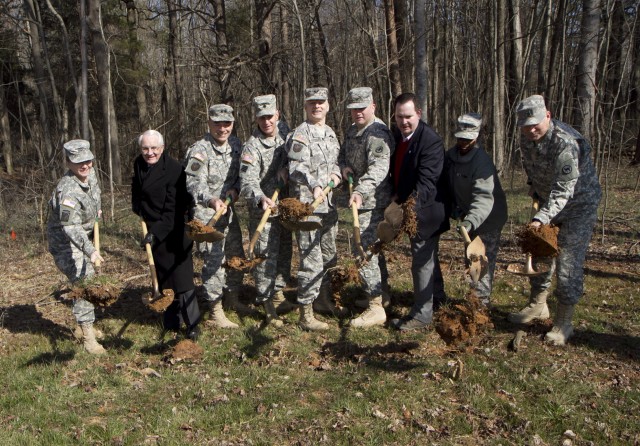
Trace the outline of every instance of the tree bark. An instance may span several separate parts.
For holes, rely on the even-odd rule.
[[[391,93],[394,98],[403,92],[401,80],[399,65],[398,48],[395,16],[393,0],[384,0],[385,10],[387,47],[388,67]]]
[[[415,0],[414,8],[415,22],[415,74],[416,94],[418,98],[420,109],[427,110],[428,73],[426,49],[426,0]]]
[[[0,139],[2,146],[2,151],[5,167],[6,174],[13,175],[14,171],[13,164],[13,148],[11,138],[8,110],[5,91],[4,84],[0,82]],[[0,68],[0,74],[2,69]]]
[[[596,95],[596,73],[598,54],[598,36],[600,24],[600,0],[583,0],[583,11],[581,31],[581,49],[579,59],[576,83],[577,97],[577,108],[578,112],[575,121],[578,129],[586,139],[592,142]]]
[[[177,145],[180,150],[187,147],[187,143],[184,139],[185,135],[186,109],[184,100],[182,76],[180,68],[180,55],[181,51],[180,44],[180,30],[178,20],[177,12],[181,5],[181,0],[167,0],[168,14],[169,21],[168,50],[170,60],[173,79],[175,96],[175,101],[177,109],[177,134],[175,135],[177,139]]]

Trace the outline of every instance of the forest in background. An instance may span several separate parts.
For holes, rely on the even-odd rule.
[[[519,164],[518,140],[513,111],[520,99],[531,94],[543,94],[554,117],[575,125],[592,143],[599,174],[616,172],[621,163],[640,162],[640,27],[638,23],[638,0],[503,0],[467,2],[444,0],[9,0],[0,3],[0,143],[3,151],[0,166],[5,180],[17,173],[53,181],[63,172],[62,142],[75,138],[90,139],[104,185],[127,185],[131,162],[138,152],[136,138],[144,129],[153,128],[165,134],[166,144],[178,158],[205,130],[208,105],[221,102],[231,104],[237,113],[236,132],[244,140],[252,129],[251,97],[275,92],[285,119],[292,128],[303,120],[303,90],[310,85],[329,87],[331,109],[328,122],[340,136],[351,122],[344,104],[349,88],[366,85],[373,88],[379,117],[390,123],[392,97],[404,91],[416,91],[422,103],[425,118],[451,146],[456,116],[474,110],[484,115],[483,141],[501,173]]]

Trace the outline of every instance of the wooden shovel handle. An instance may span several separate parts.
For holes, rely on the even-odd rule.
[[[323,200],[325,196],[329,193],[334,186],[334,184],[333,180],[331,180],[328,185],[324,188],[323,193],[324,194],[320,196],[315,199],[311,204],[312,211],[313,209],[314,211]]]
[[[158,296],[160,294],[159,289],[157,274],[153,257],[151,246],[149,243],[145,243],[145,248],[149,265],[152,282],[154,296]],[[143,239],[148,234],[147,226],[144,220],[141,220],[141,224],[143,236]]]
[[[252,256],[255,245],[261,233],[264,228],[269,217],[272,211],[272,207],[268,207],[264,212],[262,217],[250,241],[249,250],[249,255]],[[274,203],[277,199],[280,189],[277,187],[271,198]]]
[[[366,253],[365,253],[362,245],[361,238],[359,219],[357,205],[355,202],[352,202],[353,227],[354,237],[354,241],[359,251],[360,255],[364,258],[366,258]],[[353,175],[349,173],[348,178],[349,187],[349,191],[350,199],[353,194]]]
[[[533,218],[538,211],[539,209],[539,202],[538,200],[534,198],[532,201],[531,214],[531,219],[533,219]]]
[[[464,241],[466,245],[469,245],[471,242],[469,235],[465,227],[464,226],[460,226],[460,233],[462,234]]]
[[[94,223],[94,228],[93,232],[94,238],[94,246],[99,256],[100,254],[100,246],[99,225],[98,220],[97,217]],[[98,258],[95,263],[95,267],[99,268],[101,266],[101,262]]]
[[[213,226],[219,219],[223,213],[225,208],[221,207],[213,216],[209,221],[206,226]],[[231,202],[231,196],[227,196],[225,200],[225,205],[228,206]]]

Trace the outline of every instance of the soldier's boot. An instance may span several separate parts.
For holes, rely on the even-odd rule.
[[[281,314],[290,312],[297,308],[297,305],[292,303],[285,298],[283,290],[279,290],[273,295],[272,300],[274,306],[277,312]]]
[[[239,301],[239,295],[240,293],[238,289],[228,290],[230,291],[225,290],[223,294],[224,302],[226,308],[234,311],[240,315],[245,316],[258,316],[259,314],[255,309],[248,306]]]
[[[229,329],[239,328],[239,325],[229,320],[226,316],[224,312],[221,298],[211,303],[211,317],[206,322],[207,325],[212,325],[218,328]]]
[[[83,339],[83,333],[80,324],[78,324],[74,330],[73,333],[74,336],[77,340],[82,341]],[[104,333],[99,329],[94,327],[93,331],[94,331],[95,338],[98,340],[104,339]]]
[[[574,305],[567,305],[559,303],[557,305],[557,310],[552,329],[545,335],[545,341],[549,342],[555,345],[564,346],[573,333],[572,321],[574,310]]]
[[[333,316],[338,317],[343,317],[347,315],[348,310],[345,308],[339,308],[331,301],[330,294],[330,286],[321,286],[319,294],[317,298],[313,302],[312,307],[314,311],[321,314]]]
[[[84,323],[80,324],[82,335],[83,344],[86,351],[91,354],[98,355],[106,354],[106,350],[96,341],[95,334],[92,323]]]
[[[386,314],[383,305],[383,300],[382,296],[377,296],[369,298],[369,306],[360,316],[351,320],[349,324],[353,327],[357,327],[361,328],[382,325],[386,322]]]
[[[528,323],[536,319],[547,319],[550,315],[547,303],[548,291],[545,290],[536,294],[532,294],[528,305],[518,312],[508,314],[507,318],[510,322],[522,324]]]
[[[329,324],[316,320],[313,313],[313,307],[311,303],[306,305],[300,305],[300,314],[299,325],[303,330],[308,331],[323,331],[328,330]]]
[[[262,303],[266,314],[265,320],[266,324],[279,328],[284,326],[283,322],[278,316],[273,300],[268,300]]]
[[[388,288],[383,287],[381,295],[382,297],[382,307],[386,309],[387,308],[389,307],[391,299],[390,292],[389,294]],[[355,301],[355,306],[359,308],[368,308],[369,306],[369,299],[359,299]]]

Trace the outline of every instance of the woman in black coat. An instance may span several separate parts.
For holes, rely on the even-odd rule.
[[[191,202],[191,197],[186,190],[186,176],[182,165],[164,152],[164,141],[162,135],[154,130],[148,130],[139,137],[140,154],[134,162],[134,176],[132,182],[132,210],[147,223],[148,232],[142,244],[151,243],[160,289],[173,289],[176,298],[164,313],[164,330],[179,330],[182,322],[186,325],[187,338],[196,339],[199,333],[197,326],[200,316],[193,279],[192,242],[186,237],[185,226]]]

